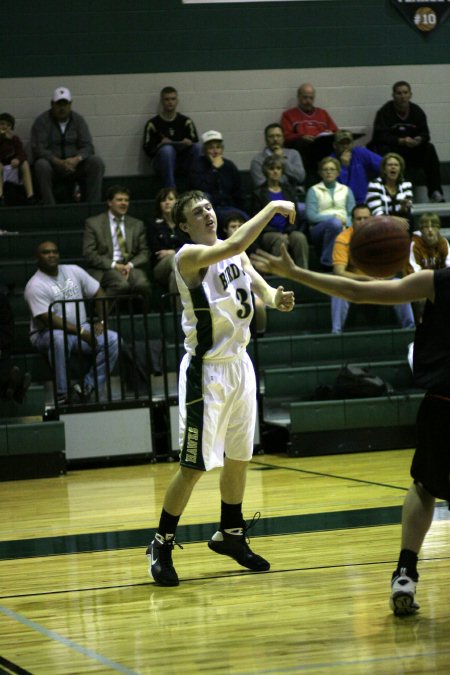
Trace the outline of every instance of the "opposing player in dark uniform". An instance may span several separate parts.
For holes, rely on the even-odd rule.
[[[448,446],[450,430],[450,269],[420,271],[398,280],[361,282],[342,277],[317,273],[296,267],[284,247],[281,257],[277,258],[259,250],[251,259],[259,271],[281,275],[327,294],[342,298],[352,303],[397,304],[427,299],[422,323],[417,327],[414,345],[414,373],[417,383],[427,390],[417,416],[418,442],[411,466],[412,484],[406,496],[403,507],[401,549],[397,567],[392,575],[390,605],[396,615],[414,614],[420,608],[415,599],[416,586],[419,578],[417,568],[418,555],[426,534],[431,526],[436,498],[450,501],[450,454]]]
[[[208,543],[209,548],[217,553],[229,556],[251,571],[269,570],[270,563],[250,549],[246,537],[247,526],[241,513],[248,465],[252,455],[256,413],[256,384],[253,366],[246,350],[250,337],[250,324],[253,314],[251,290],[268,305],[282,311],[291,311],[294,305],[294,293],[270,287],[254,268],[245,252],[276,213],[280,213],[294,222],[296,213],[294,203],[286,201],[273,201],[224,241],[217,239],[217,218],[211,204],[202,192],[194,191],[183,194],[175,204],[172,213],[174,222],[192,240],[177,252],[175,271],[183,308],[182,324],[185,335],[185,354],[180,367],[179,392],[181,465],[167,489],[157,532],[147,551],[150,573],[159,585],[176,586],[179,582],[172,560],[176,527],[196,483],[203,473],[216,467],[222,467],[220,480],[221,516],[219,529]]]

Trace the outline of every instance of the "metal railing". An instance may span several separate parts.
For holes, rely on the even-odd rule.
[[[140,296],[105,296],[88,299],[59,300],[51,304],[48,311],[50,338],[50,355],[55,409],[70,408],[74,406],[105,409],[121,405],[147,402],[152,400],[152,386],[149,367],[150,359],[148,316],[146,312],[135,312],[135,299]],[[100,304],[104,308],[102,313],[105,359],[105,385],[100,391],[95,343],[88,354],[84,347],[81,333],[82,325],[80,314],[80,303],[84,303],[86,314],[86,322],[91,336],[95,336],[95,325],[101,318],[96,319],[96,308]],[[55,330],[61,330],[54,326],[54,309],[57,304],[61,309],[64,364],[56,363]],[[84,402],[77,397],[71,384],[75,381],[83,393],[87,363],[92,370],[93,388],[90,398]],[[109,367],[111,347],[108,330],[117,333],[118,345],[118,357],[113,372]],[[57,368],[63,368],[67,385],[67,401],[58,401]],[[67,305],[75,305],[75,314],[76,336],[68,333]],[[118,374],[118,386],[113,387],[112,376]],[[77,339],[73,346],[73,338]]]

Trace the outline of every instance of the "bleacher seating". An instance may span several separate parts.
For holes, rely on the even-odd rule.
[[[296,307],[292,313],[286,314],[268,310],[267,336],[249,344],[249,352],[258,363],[264,404],[261,417],[262,423],[282,425],[290,432],[290,451],[296,454],[315,452],[344,452],[363,447],[396,447],[412,442],[412,425],[421,394],[414,390],[406,361],[407,344],[413,340],[413,331],[397,329],[392,308],[352,306],[345,333],[341,335],[330,335],[330,301],[326,296],[302,286],[273,277],[270,282],[275,286],[281,284],[296,291]],[[29,316],[22,289],[35,270],[34,253],[39,242],[49,239],[58,243],[62,261],[83,265],[82,252],[82,235],[85,218],[104,210],[104,203],[94,204],[61,204],[54,206],[8,207],[0,210],[0,229],[9,232],[0,236],[0,281],[11,287],[10,299],[16,318],[16,337],[14,361],[22,369],[32,373],[33,385],[23,406],[3,405],[0,409],[0,447],[9,447],[11,439],[29,449],[33,446],[23,438],[35,439],[38,432],[33,425],[41,424],[47,402],[44,384],[50,380],[50,371],[45,359],[31,348],[28,337]],[[323,378],[331,379],[341,365],[348,362],[368,364],[396,387],[395,395],[378,399],[342,401],[307,401]],[[106,177],[104,187],[119,183],[127,185],[132,193],[130,215],[146,220],[153,214],[153,199],[159,186],[147,176]],[[167,355],[170,371],[176,371],[177,342],[172,317],[166,323],[168,344]],[[148,334],[151,339],[160,339],[159,302],[155,302],[148,324]],[[427,210],[440,213],[446,225],[450,212],[450,203],[437,205],[425,203],[416,205],[417,215]],[[56,426],[54,447],[63,452],[60,426]],[[317,252],[310,247],[310,267],[319,270]],[[242,172],[245,192],[251,192],[249,172]],[[137,317],[137,338],[144,336],[142,317]],[[450,184],[450,166],[445,165],[444,178]],[[60,471],[62,465],[56,461],[52,467]],[[125,337],[129,327],[122,326]],[[45,432],[52,434],[50,425]],[[15,431],[22,424],[24,429]]]

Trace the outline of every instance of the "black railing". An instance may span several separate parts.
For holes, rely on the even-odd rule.
[[[149,407],[153,435],[156,428],[161,428],[161,418],[157,416],[163,411],[165,434],[170,442],[170,408],[178,403],[178,388],[174,387],[173,376],[178,380],[179,367],[184,353],[179,294],[167,293],[162,296],[158,320],[158,314],[135,313],[135,296],[104,297],[86,300],[69,300],[52,303],[49,309],[49,319],[51,354],[51,363],[55,363],[53,307],[60,304],[64,339],[64,366],[68,388],[68,398],[64,403],[58,402],[56,368],[52,365],[55,413],[91,411],[133,407]],[[99,301],[103,307],[102,311],[105,349],[105,385],[100,390],[96,360],[94,356],[95,350],[88,354],[82,354],[80,305],[84,301],[86,310],[86,325],[92,335],[97,322],[96,311]],[[152,353],[156,335],[160,344],[162,391],[154,395],[152,384]],[[92,368],[94,388],[89,401],[80,401],[70,386],[71,381],[77,383],[82,392],[87,366]],[[263,416],[261,381],[260,377],[257,338],[254,334],[251,352],[257,380],[257,395],[260,426]],[[69,335],[67,331],[67,306],[70,302],[75,305],[76,327],[76,348],[72,354],[69,345]],[[108,367],[110,350],[108,334],[111,330],[117,333],[118,343],[118,357],[112,373]],[[149,323],[152,319],[159,322],[159,327]],[[171,456],[169,447],[166,454]]]
[[[107,408],[119,404],[152,401],[152,387],[150,373],[150,355],[148,321],[147,312],[137,313],[135,309],[137,296],[104,296],[86,300],[82,299],[57,301],[51,304],[48,311],[50,338],[50,355],[52,371],[54,403],[56,409],[64,407],[83,406]],[[83,352],[81,330],[83,325],[80,318],[80,303],[84,303],[86,311],[86,324],[91,335],[95,337],[95,324],[100,321],[100,317],[96,318],[96,309],[99,305],[103,307],[102,316],[104,341],[105,375],[104,387],[100,391],[95,346],[91,347],[90,353]],[[56,364],[54,331],[59,329],[54,324],[54,309],[56,305],[60,307],[62,324],[64,364]],[[93,389],[88,400],[84,401],[77,396],[71,384],[75,381],[83,394],[87,363],[92,370]],[[118,353],[117,361],[112,372],[109,367],[111,348],[108,330],[117,333]],[[65,401],[58,400],[57,370],[58,366],[64,372],[67,385],[67,397]],[[67,308],[68,304],[75,305],[75,315],[76,335],[70,335],[67,328]],[[112,376],[118,374],[118,390],[113,391]],[[71,350],[70,341],[75,337],[76,341],[75,349]]]

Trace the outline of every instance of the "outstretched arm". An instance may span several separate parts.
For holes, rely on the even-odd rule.
[[[191,278],[200,270],[227,258],[243,253],[256,239],[275,214],[279,213],[288,217],[290,222],[294,222],[296,215],[295,205],[291,202],[278,200],[270,202],[258,213],[234,232],[230,237],[223,241],[219,240],[211,246],[201,244],[185,247],[179,259],[179,269],[184,279]]]
[[[260,274],[255,269],[252,265],[246,253],[242,253],[241,257],[245,273],[252,279],[252,289],[257,296],[268,306],[286,312],[291,311],[295,304],[295,299],[293,291],[284,291],[284,287],[280,286],[276,289],[270,286]]]
[[[362,282],[334,275],[313,272],[296,266],[283,244],[281,257],[276,257],[258,249],[257,253],[251,256],[252,262],[256,268],[262,272],[276,274],[304,284],[326,294],[342,298],[353,303],[382,304],[389,304],[393,305],[427,298],[434,302],[434,274],[432,270],[426,270],[409,275],[403,278],[386,281],[372,281]]]

